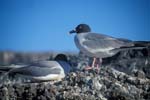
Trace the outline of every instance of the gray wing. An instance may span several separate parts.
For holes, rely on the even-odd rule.
[[[127,41],[127,39],[123,39],[119,38],[121,39],[113,38],[113,37],[102,34],[90,33],[86,35],[85,38],[86,39],[83,43],[83,45],[87,46],[88,48],[95,49],[99,49],[103,48],[101,49],[110,48],[117,48],[129,46],[133,45],[131,41]]]
[[[128,39],[122,38],[115,38],[118,40],[123,42],[130,43],[134,41]]]
[[[14,69],[9,72],[10,76],[12,74],[19,74],[33,76],[45,76],[51,74],[60,74],[61,70],[61,69],[55,66],[48,67],[36,66],[29,66],[25,67],[19,68]]]
[[[36,66],[45,67],[50,67],[48,68],[53,67],[59,64],[55,61],[37,61],[39,62],[34,62],[30,65],[32,66]]]

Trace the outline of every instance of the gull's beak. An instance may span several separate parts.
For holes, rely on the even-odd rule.
[[[75,30],[71,30],[69,33],[69,34],[76,33],[76,31]]]

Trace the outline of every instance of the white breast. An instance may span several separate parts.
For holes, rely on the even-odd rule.
[[[77,34],[74,39],[76,45],[79,50],[83,52],[88,52],[85,45],[83,45],[83,42],[87,40],[84,38],[86,34],[86,33],[83,34]]]

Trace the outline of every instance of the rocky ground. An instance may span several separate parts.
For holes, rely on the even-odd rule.
[[[100,68],[99,72],[95,69],[88,71],[81,70],[92,60],[89,58],[87,58],[81,54],[79,55],[68,55],[71,65],[74,66],[73,70],[67,75],[66,76],[62,81],[53,83],[54,82],[36,83],[25,83],[14,81],[8,84],[1,84],[0,89],[0,100],[150,100],[150,50],[148,47],[147,49],[139,50],[133,50],[123,51],[112,57],[103,59],[103,63]]]

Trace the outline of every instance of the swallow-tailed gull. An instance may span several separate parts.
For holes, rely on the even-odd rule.
[[[70,64],[68,62],[66,55],[62,54],[58,54],[55,58],[54,60],[50,61],[42,61],[36,62],[30,65],[23,67],[19,68],[15,68],[9,71],[8,74],[10,76],[17,76],[15,75],[19,76],[24,77],[28,79],[32,82],[38,82],[47,81],[54,80],[58,81],[65,77],[65,74],[69,73],[71,68]]]
[[[88,67],[87,69],[90,69],[94,67],[96,60],[96,58],[100,58],[102,62],[102,59],[101,58],[104,58],[112,56],[119,52],[119,51],[129,49],[137,49],[142,47],[134,47],[134,43],[130,40],[121,38],[114,38],[114,37],[99,33],[95,33],[91,32],[91,28],[86,24],[79,24],[75,29],[69,32],[70,34],[75,33],[76,33],[76,34],[74,38],[75,43],[78,49],[86,55],[90,57],[94,57],[93,64],[92,62],[92,67]]]

